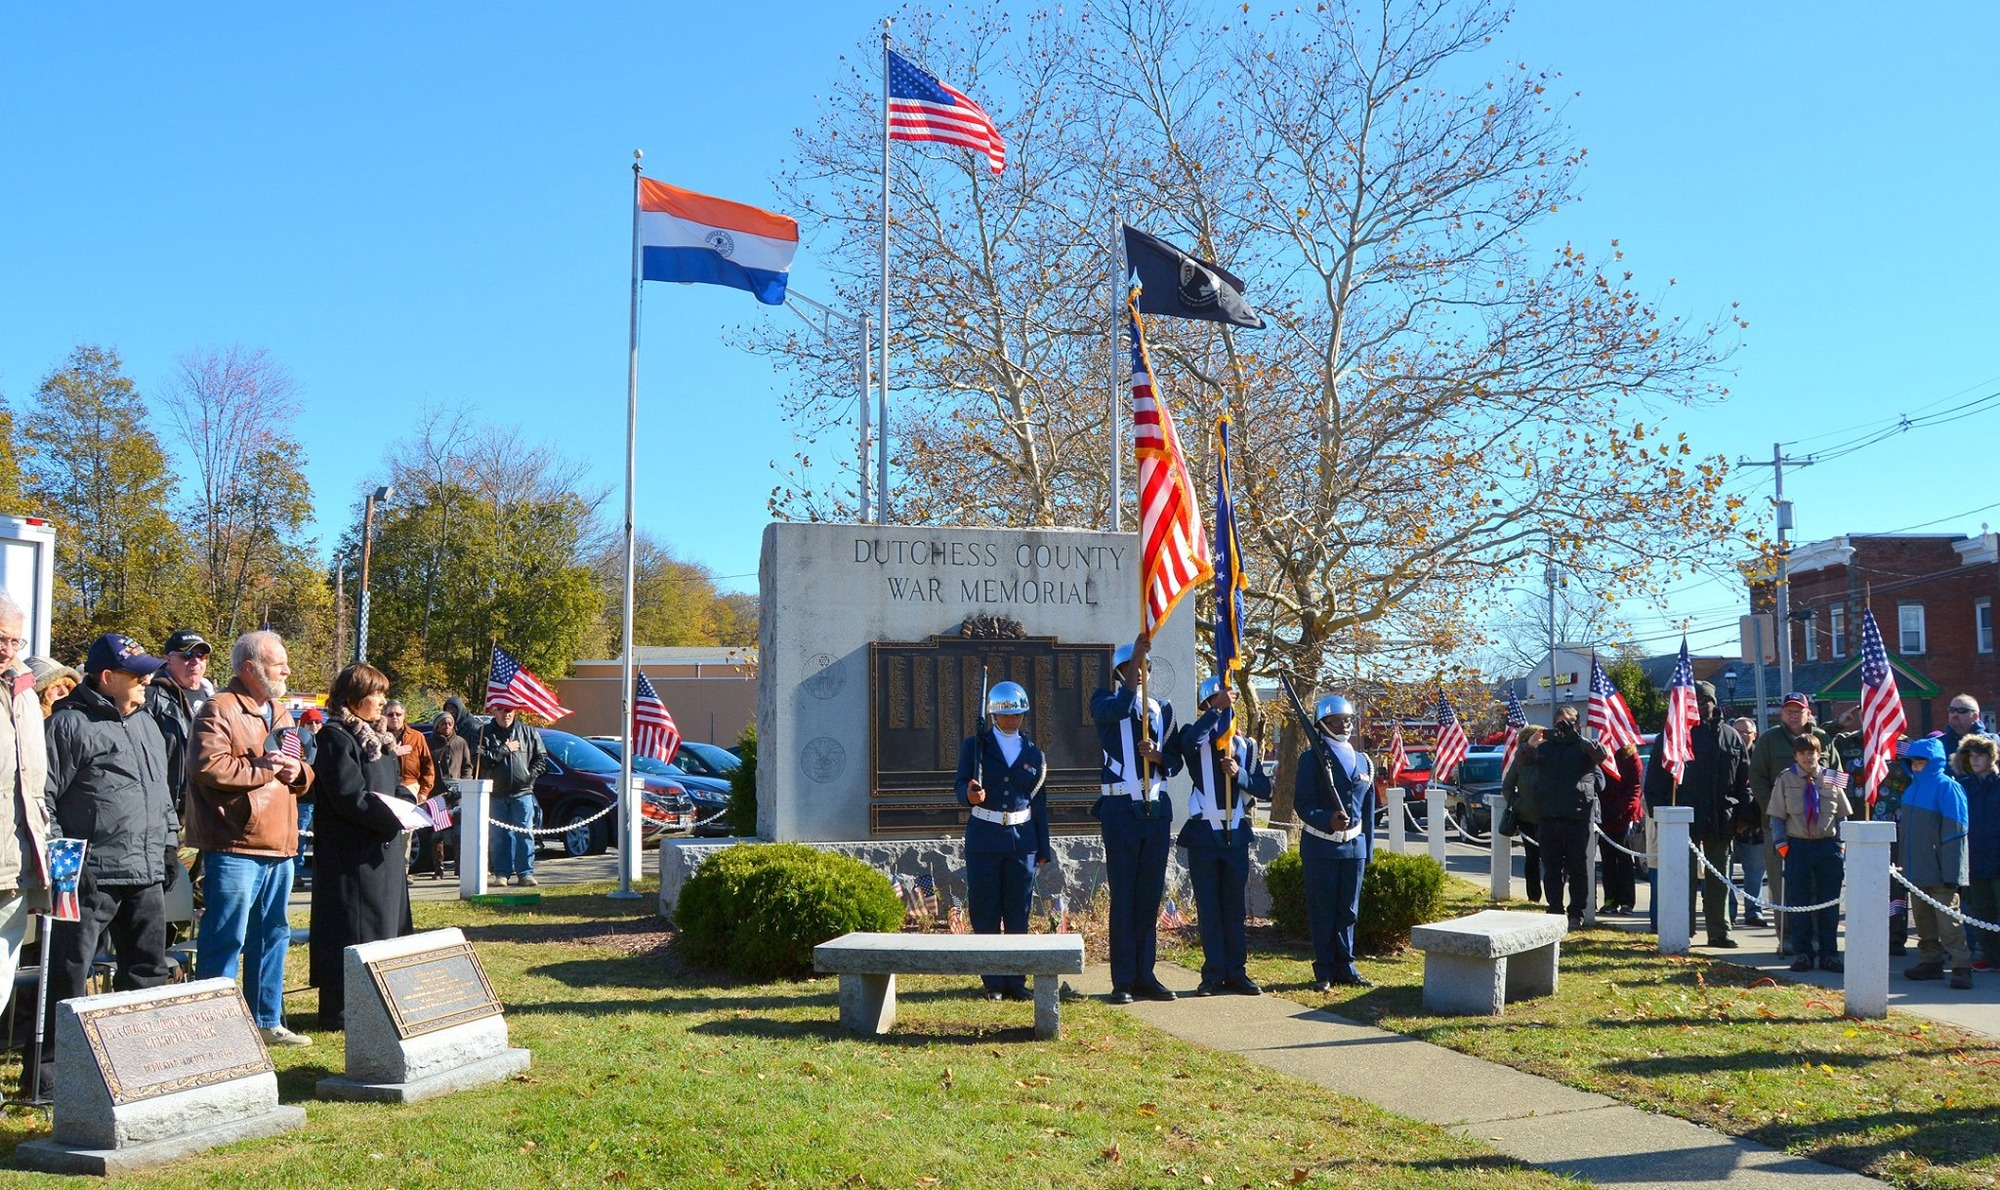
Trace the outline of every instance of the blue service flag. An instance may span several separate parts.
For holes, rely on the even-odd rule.
[[[1216,622],[1214,640],[1217,671],[1224,674],[1243,667],[1241,639],[1244,610],[1244,592],[1247,586],[1231,497],[1228,435],[1230,422],[1226,414],[1218,419],[1218,464],[1214,523],[1216,533],[1213,559],[1216,601]]]

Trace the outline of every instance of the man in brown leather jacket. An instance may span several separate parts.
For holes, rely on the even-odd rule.
[[[311,785],[312,770],[286,742],[298,730],[282,700],[290,670],[285,644],[275,632],[255,631],[238,639],[232,653],[232,681],[205,705],[194,722],[183,840],[202,851],[204,909],[197,940],[197,978],[234,978],[243,967],[245,996],[267,1044],[301,1046],[312,1040],[284,1027],[282,1009],[284,963],[291,936],[286,915],[298,842],[298,800]]]

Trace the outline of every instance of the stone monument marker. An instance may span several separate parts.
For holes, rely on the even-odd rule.
[[[446,929],[348,947],[344,955],[346,1075],[321,1079],[316,1090],[321,1099],[412,1102],[504,1079],[530,1066],[529,1050],[510,1047],[502,1010],[476,954],[458,929]]]
[[[48,1172],[111,1175],[159,1165],[220,1144],[287,1131],[305,1124],[304,1109],[279,1105],[276,1077],[268,1053],[234,980],[212,980],[66,1000],[56,1012],[57,1063],[53,1137],[24,1143],[16,1151],[17,1164]]]

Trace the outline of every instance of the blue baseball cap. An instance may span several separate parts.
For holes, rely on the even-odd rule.
[[[120,633],[106,633],[89,646],[85,667],[86,674],[94,675],[106,670],[113,670],[134,675],[152,675],[164,665],[164,660],[147,653],[138,641]]]

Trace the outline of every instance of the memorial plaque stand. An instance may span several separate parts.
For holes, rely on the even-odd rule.
[[[268,1053],[234,980],[213,980],[65,1000],[56,1009],[57,1064],[52,1138],[24,1143],[16,1151],[16,1164],[44,1172],[113,1175],[160,1165],[218,1145],[285,1132],[305,1124],[304,1109],[279,1105],[277,1081]]]
[[[531,1065],[529,1050],[509,1047],[504,1016],[480,963],[459,929],[447,929],[348,947],[344,954],[346,1074],[319,1081],[316,1094],[324,1099],[406,1103],[447,1094],[507,1078]]]

